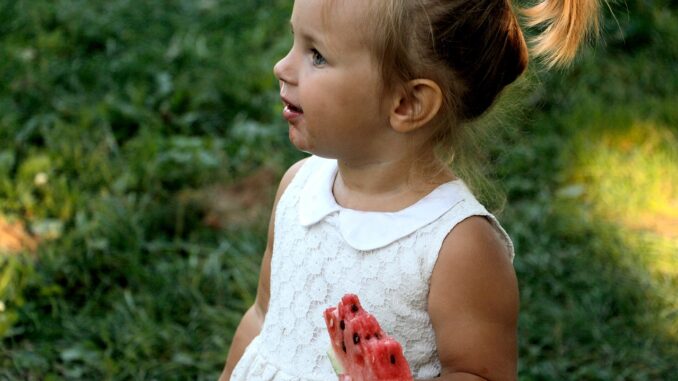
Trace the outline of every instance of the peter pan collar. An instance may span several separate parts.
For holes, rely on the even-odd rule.
[[[302,189],[299,206],[299,221],[302,226],[309,227],[319,222],[329,215],[338,212],[338,224],[341,235],[348,244],[356,250],[367,251],[384,247],[410,234],[434,221],[451,209],[463,201],[470,192],[463,182],[459,180],[452,181],[441,185],[414,204],[397,212],[379,212],[363,211],[345,208],[338,205],[333,195],[332,189],[337,172],[337,161],[313,157],[319,161]]]

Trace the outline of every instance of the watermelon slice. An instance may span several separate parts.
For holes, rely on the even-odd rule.
[[[346,294],[341,300],[337,307],[330,307],[324,311],[324,316],[330,338],[334,356],[330,355],[334,367],[342,380],[349,376],[351,381],[409,381],[413,380],[409,366],[403,354],[401,345],[382,330],[376,318],[363,309],[357,296],[353,294]],[[342,367],[336,365],[338,362]]]

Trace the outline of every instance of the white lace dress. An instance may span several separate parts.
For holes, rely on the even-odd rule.
[[[323,317],[323,311],[338,302],[345,293],[358,294],[365,309],[375,315],[385,331],[401,343],[415,379],[436,377],[440,371],[434,333],[427,310],[429,281],[443,240],[455,225],[470,216],[486,216],[503,236],[513,257],[513,249],[510,239],[494,218],[473,196],[460,180],[442,185],[410,207],[394,213],[366,212],[342,208],[333,198],[332,187],[337,171],[337,161],[312,157],[302,166],[279,200],[275,218],[273,255],[271,264],[270,299],[268,311],[261,332],[250,344],[232,373],[231,381],[295,381],[304,380],[331,381],[337,380],[327,356],[330,344]]]

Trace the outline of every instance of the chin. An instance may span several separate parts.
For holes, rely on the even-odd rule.
[[[289,139],[292,145],[297,149],[303,152],[313,154],[312,150],[312,146],[304,139],[290,132]]]

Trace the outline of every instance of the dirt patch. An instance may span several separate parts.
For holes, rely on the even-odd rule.
[[[262,167],[250,175],[232,184],[211,186],[206,188],[185,192],[179,197],[185,202],[201,209],[204,215],[203,222],[206,226],[215,229],[222,229],[237,226],[246,226],[266,221],[270,213],[279,177],[278,171],[269,167]]]
[[[12,254],[27,251],[35,251],[38,246],[38,240],[30,234],[23,223],[19,221],[11,221],[0,215],[0,253],[8,253]]]

